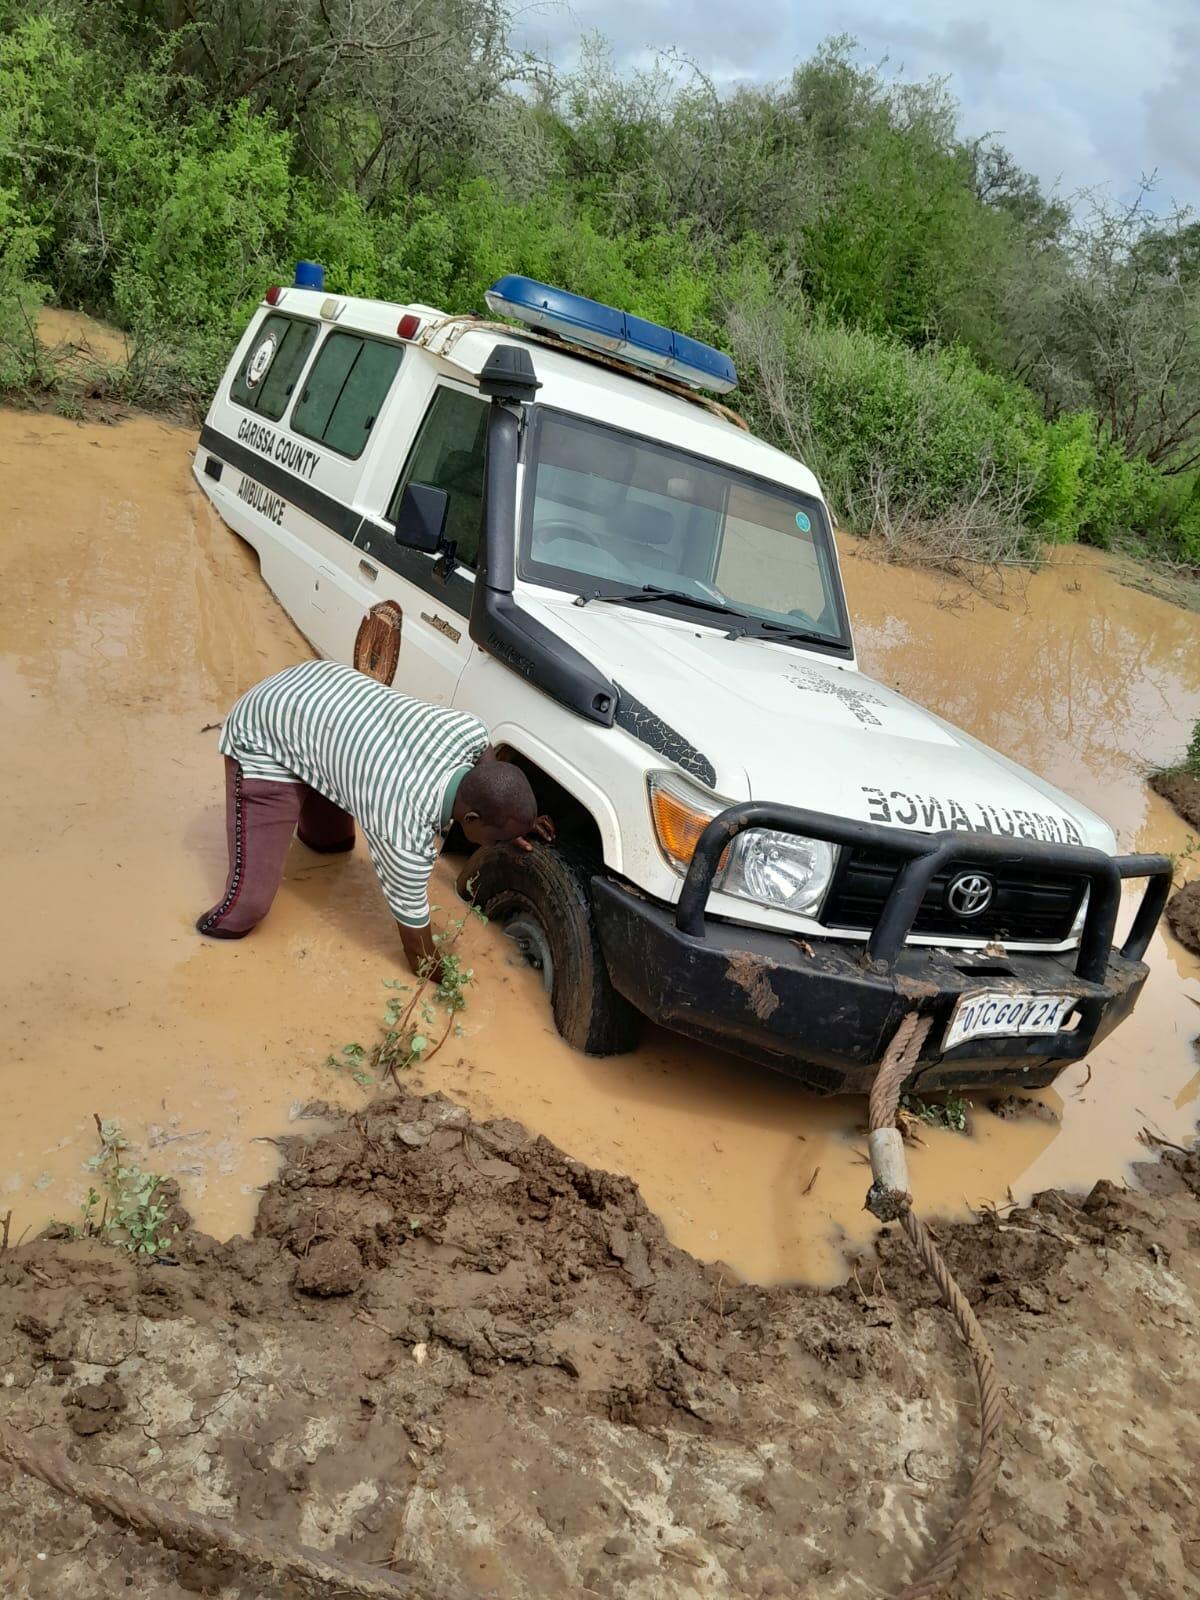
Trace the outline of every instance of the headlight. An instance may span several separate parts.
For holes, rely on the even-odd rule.
[[[809,916],[818,911],[832,875],[837,852],[828,843],[773,830],[751,829],[741,833],[723,853],[712,885],[722,893]],[[732,802],[703,793],[676,774],[663,772],[649,775],[650,808],[657,841],[668,861],[681,876],[686,873],[701,835],[709,822]]]
[[[813,915],[818,911],[832,875],[835,857],[834,848],[827,842],[767,829],[749,829],[734,840],[727,862],[714,879],[715,886],[723,892],[806,915]]]

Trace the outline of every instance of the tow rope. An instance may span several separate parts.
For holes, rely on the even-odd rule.
[[[466,1600],[463,1589],[435,1588],[425,1580],[416,1585],[386,1570],[295,1543],[247,1534],[227,1522],[182,1508],[144,1492],[116,1484],[109,1474],[84,1469],[70,1462],[60,1450],[32,1444],[9,1426],[0,1423],[0,1458],[15,1468],[173,1550],[201,1557],[231,1558],[277,1576],[372,1600],[447,1600]]]
[[[968,1302],[922,1222],[913,1211],[903,1140],[895,1121],[902,1084],[914,1068],[933,1019],[911,1012],[903,1019],[879,1067],[870,1092],[868,1145],[873,1181],[865,1206],[883,1223],[899,1222],[908,1242],[936,1284],[970,1355],[979,1393],[980,1413],[979,1452],[970,1485],[958,1518],[923,1577],[903,1589],[893,1600],[924,1600],[951,1582],[966,1548],[979,1537],[990,1505],[1001,1461],[1000,1436],[1003,1403],[991,1348]]]

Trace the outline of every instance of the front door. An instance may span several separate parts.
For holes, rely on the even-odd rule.
[[[480,538],[488,403],[473,392],[443,382],[435,390],[385,515],[386,529],[375,524],[360,530],[353,553],[361,571],[371,570],[369,581],[373,600],[393,599],[402,611],[400,656],[393,687],[418,698],[449,706],[471,651],[468,624]],[[449,497],[445,536],[454,553],[435,558],[397,544],[391,532],[400,498],[410,481],[444,489]]]

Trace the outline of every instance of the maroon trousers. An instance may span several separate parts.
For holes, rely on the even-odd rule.
[[[351,851],[355,842],[354,818],[306,784],[246,779],[238,762],[227,755],[225,759],[226,783],[226,816],[229,874],[225,892],[220,902],[197,920],[196,927],[202,934],[217,938],[233,939],[245,936],[265,917],[279,888],[291,839],[296,832],[303,844],[321,854]]]

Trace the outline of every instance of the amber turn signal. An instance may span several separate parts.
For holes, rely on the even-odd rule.
[[[720,808],[717,804],[709,811],[689,802],[681,791],[684,786],[673,783],[669,777],[655,778],[650,781],[650,804],[655,832],[661,848],[670,861],[684,871],[689,864],[701,836]]]

